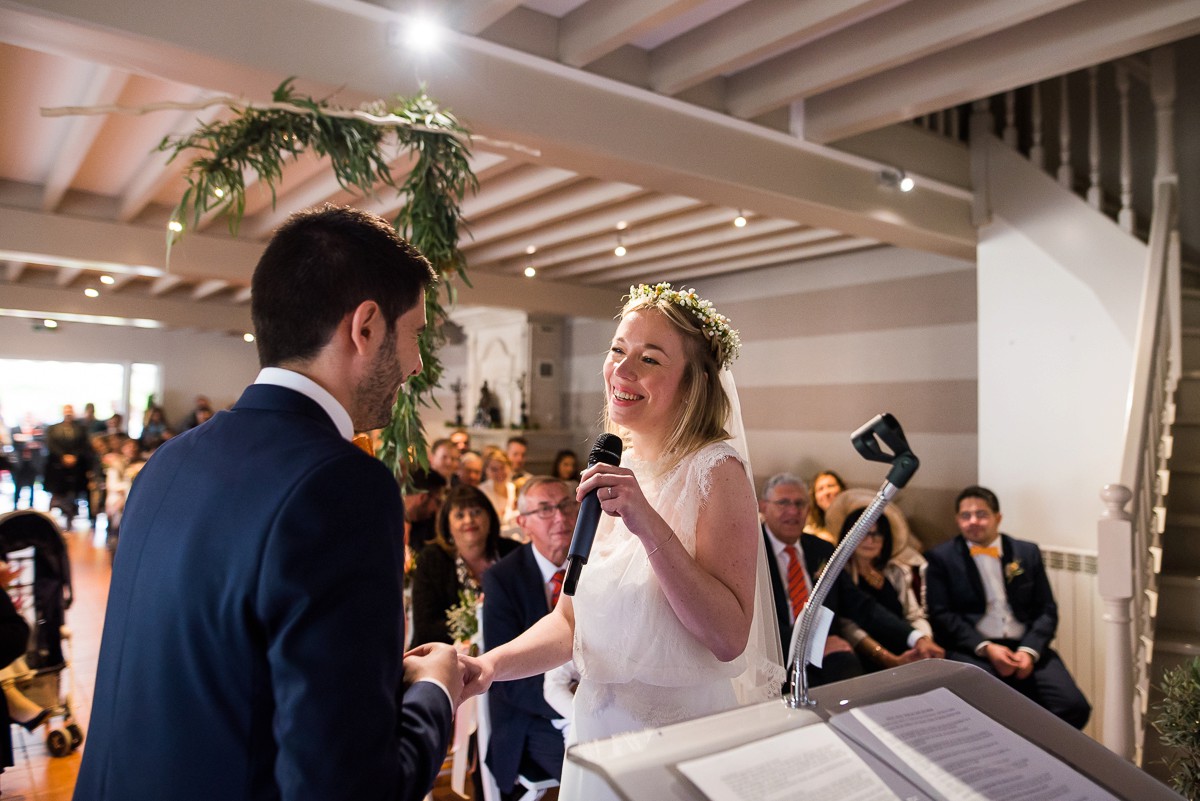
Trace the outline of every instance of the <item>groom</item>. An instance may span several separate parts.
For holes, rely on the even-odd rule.
[[[435,280],[428,261],[374,214],[328,206],[294,215],[277,231],[253,274],[252,310],[262,371],[233,408],[165,443],[141,471],[128,498],[111,583],[88,740],[74,798],[78,801],[309,799],[420,799],[430,790],[449,743],[452,713],[464,683],[455,653],[448,645],[427,645],[403,657],[403,510],[397,483],[387,468],[349,442],[354,432],[384,426],[400,384],[422,368],[416,339],[425,325],[424,292]]]

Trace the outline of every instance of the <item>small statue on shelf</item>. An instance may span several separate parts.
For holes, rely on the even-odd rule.
[[[473,426],[480,428],[499,428],[501,424],[500,419],[500,411],[493,395],[490,390],[487,382],[485,381],[481,390],[479,402],[474,420]]]
[[[529,427],[529,419],[527,410],[526,387],[526,383],[527,373],[522,373],[518,381],[518,389],[520,393],[520,428],[526,431]]]
[[[454,425],[461,428],[464,425],[462,413],[463,409],[462,394],[465,386],[460,377],[450,385],[450,389],[454,392],[455,400],[455,412]]]

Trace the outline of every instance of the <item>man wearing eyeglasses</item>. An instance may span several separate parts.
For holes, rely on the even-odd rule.
[[[783,473],[771,477],[766,483],[759,504],[781,640],[787,650],[793,630],[812,590],[834,551],[833,546],[818,537],[803,532],[810,502],[807,484],[795,475]],[[907,654],[913,659],[941,657],[944,653],[932,640],[883,607],[856,587],[844,571],[838,575],[824,605],[832,612],[852,620],[892,653]],[[808,667],[809,684],[815,686],[854,677],[863,674],[862,666],[849,643],[841,637],[831,635],[826,640],[821,668]],[[785,654],[785,662],[790,662],[790,654]]]
[[[519,495],[517,523],[531,541],[499,561],[484,574],[483,634],[485,650],[498,647],[520,635],[553,609],[561,591],[565,565],[579,506],[566,482],[542,475],[527,479]],[[506,799],[520,794],[518,775],[533,780],[561,777],[564,748],[561,717],[544,699],[542,674],[524,679],[493,684],[487,697],[492,729],[485,756],[486,763]]]
[[[1090,715],[1090,706],[1050,644],[1056,634],[1058,613],[1037,543],[1018,540],[1000,532],[1001,515],[997,496],[988,488],[973,486],[965,488],[956,499],[956,521],[961,535],[932,549],[927,555],[926,590],[929,618],[938,641],[946,645],[950,659],[975,665],[1001,679],[1076,728],[1083,728]]]

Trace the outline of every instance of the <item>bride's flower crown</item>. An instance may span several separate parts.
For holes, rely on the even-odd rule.
[[[702,332],[716,348],[717,358],[722,368],[727,369],[737,357],[741,344],[739,332],[731,326],[728,318],[714,309],[711,301],[699,297],[694,289],[686,288],[674,290],[669,283],[663,282],[652,286],[645,284],[631,286],[629,293],[630,300],[645,298],[653,302],[666,302],[686,309],[700,322]]]

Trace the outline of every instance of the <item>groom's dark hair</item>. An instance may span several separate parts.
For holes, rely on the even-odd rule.
[[[374,300],[390,326],[421,299],[421,290],[435,284],[437,278],[428,260],[380,217],[367,211],[328,205],[296,212],[277,230],[260,259],[252,277],[251,312],[261,367],[311,359],[327,344],[341,320],[364,301]]]

